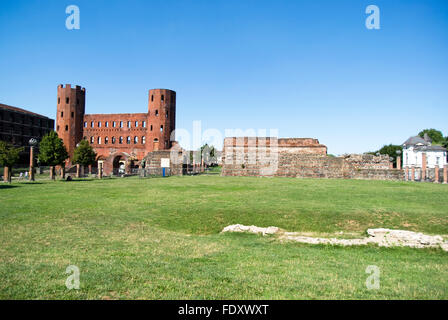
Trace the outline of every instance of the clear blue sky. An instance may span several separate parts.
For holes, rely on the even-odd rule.
[[[201,120],[203,128],[279,129],[279,137],[315,137],[328,146],[330,153],[361,152],[375,150],[387,143],[400,143],[424,128],[434,127],[448,134],[448,1],[422,0],[351,0],[325,1],[321,0],[265,1],[260,0],[126,1],[73,0],[69,1],[0,1],[0,103],[21,107],[55,118],[57,84],[68,83],[81,85],[87,88],[86,113],[147,112],[147,90],[153,88],[168,88],[177,91],[177,127],[191,129],[193,120]],[[378,5],[381,11],[381,30],[367,30],[365,26],[365,8],[370,4]],[[81,30],[67,30],[65,8],[71,4],[80,6]]]

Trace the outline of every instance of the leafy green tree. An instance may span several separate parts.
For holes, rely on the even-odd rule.
[[[60,139],[55,131],[52,131],[43,137],[39,147],[40,152],[38,158],[41,163],[51,166],[51,176],[54,180],[54,166],[60,165],[63,166],[65,165],[65,161],[69,156],[62,140]]]
[[[216,160],[215,157],[215,147],[213,146],[209,146],[208,144],[204,144],[200,149],[201,153],[201,157],[207,165],[212,162],[215,162],[212,160]]]
[[[446,141],[441,131],[434,129],[423,129],[418,135],[423,138],[425,134],[426,133],[432,141],[432,144],[440,145],[444,143]]]
[[[389,144],[390,145],[385,145],[380,149],[376,152],[384,155],[388,155],[393,158],[393,162],[395,166],[396,165],[397,155],[398,157],[397,151],[400,151],[400,156],[402,152],[402,146]]]
[[[89,142],[83,139],[78,145],[74,151],[73,162],[75,164],[79,164],[83,166],[86,166],[95,164],[97,155],[94,150],[92,146],[89,143]]]
[[[444,147],[448,149],[448,136],[446,137],[445,137],[443,142],[442,145]]]
[[[11,173],[13,165],[16,164],[19,159],[20,155],[20,154],[23,150],[23,148],[17,148],[15,147],[11,144],[4,141],[0,141],[0,166],[2,166],[8,168],[8,173],[7,180],[10,184],[11,182]]]

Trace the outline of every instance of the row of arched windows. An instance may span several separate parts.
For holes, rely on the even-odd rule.
[[[115,128],[117,127],[122,128],[125,126],[125,122],[123,121],[114,121],[110,122],[105,120],[104,125],[107,129],[111,124],[111,127]],[[139,126],[139,121],[128,121],[127,120],[126,125],[127,128],[133,128],[131,127],[138,128]],[[101,128],[103,124],[101,121],[97,121],[96,124],[94,120],[90,122],[90,126],[92,128],[96,127]],[[146,126],[146,121],[141,121],[141,127],[145,128]],[[89,124],[86,120],[84,123],[84,127],[87,128]]]
[[[122,144],[126,143],[127,144],[131,144],[133,141],[133,144],[138,144],[140,140],[141,143],[141,144],[145,144],[146,142],[146,138],[147,137],[143,136],[139,139],[140,138],[138,136],[134,136],[133,139],[131,136],[127,136],[125,141],[124,142],[124,137],[121,136],[117,138],[113,136],[109,139],[109,137],[105,136],[103,141],[102,137],[97,137],[91,136],[90,139],[90,144],[110,144],[108,143],[114,144],[119,143],[117,144]]]

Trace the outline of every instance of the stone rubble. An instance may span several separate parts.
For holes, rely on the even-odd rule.
[[[434,236],[426,235],[422,233],[403,230],[397,230],[381,228],[367,230],[368,237],[357,239],[323,238],[303,236],[296,232],[286,232],[276,227],[263,228],[255,226],[245,226],[240,224],[236,224],[225,227],[221,232],[247,232],[256,234],[269,235],[278,234],[280,240],[287,240],[311,244],[319,244],[340,245],[345,246],[375,244],[379,246],[385,247],[402,246],[414,248],[436,248],[440,247],[443,251],[448,251],[448,241],[444,241],[442,237],[438,235]]]

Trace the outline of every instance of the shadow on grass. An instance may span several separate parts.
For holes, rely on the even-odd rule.
[[[0,184],[0,189],[7,189],[19,187],[17,185],[5,184]]]

